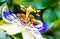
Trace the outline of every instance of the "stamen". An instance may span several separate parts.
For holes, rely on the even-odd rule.
[[[33,11],[33,10],[31,6],[27,8],[26,11],[26,17],[28,17],[31,11],[32,13]]]
[[[34,17],[34,16],[30,14],[29,17],[31,19],[35,18]]]
[[[35,19],[31,19],[31,22],[32,24],[36,22],[36,20]]]
[[[26,18],[25,14],[20,14],[20,18]]]

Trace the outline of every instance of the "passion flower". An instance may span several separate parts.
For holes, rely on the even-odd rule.
[[[30,15],[30,12],[33,12],[33,8],[32,10],[31,6],[27,8],[26,9],[26,16],[25,14],[21,14],[20,17],[18,17],[12,12],[7,12],[3,11],[2,13],[2,17],[4,21],[12,23],[13,24],[8,25],[4,25],[0,26],[0,28],[6,31],[8,33],[6,34],[13,35],[21,32],[23,36],[24,39],[28,39],[27,37],[29,37],[29,39],[33,39],[37,38],[35,39],[44,39],[44,37],[42,37],[41,33],[46,31],[47,27],[46,23],[43,22],[39,20],[36,20],[33,15]],[[5,9],[5,8],[4,7],[4,9]]]

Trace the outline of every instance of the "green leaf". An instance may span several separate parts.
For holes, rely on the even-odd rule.
[[[55,6],[55,4],[56,0],[51,1],[53,0],[16,0],[18,1],[14,0],[13,1],[14,3],[19,5],[22,4],[26,7],[30,6],[30,5],[34,8],[39,9],[43,9],[50,6]]]
[[[45,37],[47,39],[54,39],[54,37],[50,35],[44,34],[43,33],[43,37]]]
[[[54,23],[58,18],[58,17],[55,11],[54,10],[56,9],[52,8],[50,8],[46,10],[45,11],[43,14],[43,18],[42,16],[44,23],[45,21],[48,25],[49,29],[54,25]]]
[[[1,5],[0,7],[0,15],[1,13]]]
[[[0,19],[2,17],[1,13],[0,15]]]
[[[47,39],[54,39],[53,36],[47,36]]]
[[[57,23],[57,29],[55,29],[55,33],[53,30],[54,39],[59,39],[60,37],[60,19],[57,21],[59,22],[54,24],[56,25]]]
[[[60,12],[59,7],[56,7],[55,10],[55,12],[60,19]]]
[[[5,0],[0,0],[0,2],[3,2],[7,0]]]
[[[60,39],[60,31],[55,31],[54,34],[54,39]]]
[[[22,35],[23,34],[19,33],[14,35],[16,39],[23,39]]]
[[[2,10],[5,5],[6,7],[6,3],[3,3],[0,7],[0,19],[2,16]]]
[[[53,12],[55,11],[51,9],[47,9],[47,11],[46,9],[43,15],[43,20],[46,22],[50,22],[48,23],[56,21],[58,17],[57,16],[55,12]]]
[[[9,6],[8,7],[9,11],[13,12],[14,11],[14,7],[11,5]]]
[[[8,35],[4,32],[5,31],[0,30],[0,39],[13,39]]]

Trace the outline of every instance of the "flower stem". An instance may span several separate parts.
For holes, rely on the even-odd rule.
[[[17,39],[14,35],[10,35],[15,39]]]

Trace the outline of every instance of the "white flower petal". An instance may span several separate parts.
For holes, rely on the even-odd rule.
[[[15,25],[17,24],[14,24],[10,25],[4,25],[0,26],[1,29],[5,30],[7,34],[11,35],[16,34],[23,31],[25,29],[23,27],[19,26]]]
[[[44,39],[46,38],[42,37],[41,33],[35,28],[26,27],[26,29],[32,33],[36,39]]]
[[[41,33],[35,30],[31,31],[31,32],[35,37],[37,39],[44,39],[44,37],[42,37]]]
[[[24,30],[22,33],[23,39],[34,39],[34,37],[32,33],[27,30]]]

